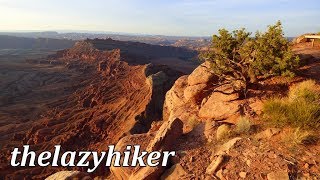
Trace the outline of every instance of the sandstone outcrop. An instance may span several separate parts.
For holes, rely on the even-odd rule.
[[[186,101],[192,101],[196,102],[200,100],[201,100],[202,97],[201,96],[206,88],[208,86],[205,84],[199,84],[195,85],[189,86],[184,89],[184,96]]]
[[[239,95],[233,92],[232,86],[227,84],[221,86],[217,86],[218,78],[211,72],[211,68],[209,62],[205,62],[199,66],[188,76],[183,76],[178,79],[170,90],[167,92],[166,97],[164,104],[164,119],[180,118],[186,125],[190,118],[196,116],[195,118],[201,121],[210,120],[226,120],[233,121],[240,116],[240,108],[243,101],[239,100]]]
[[[34,117],[24,122],[12,125],[1,133],[7,136],[13,136],[18,144],[29,144],[31,149],[35,151],[51,151],[57,143],[64,149],[72,151],[86,150],[99,151],[106,150],[108,144],[115,144],[124,136],[135,133],[144,133],[149,130],[152,122],[162,119],[164,95],[181,73],[173,70],[164,65],[154,65],[150,64],[130,65],[126,62],[122,51],[118,49],[110,50],[104,50],[96,49],[97,45],[94,40],[77,42],[74,47],[69,49],[60,51],[56,55],[51,55],[48,59],[61,62],[64,66],[60,65],[59,67],[63,73],[57,72],[53,75],[62,76],[56,83],[50,84],[50,81],[54,81],[56,77],[50,78],[45,82],[41,82],[45,88],[51,87],[53,90],[49,95],[53,94],[58,89],[61,96],[48,99],[48,103],[43,105],[47,108],[41,112],[41,117]],[[14,144],[9,144],[4,140],[3,149],[1,156],[1,168],[0,178],[5,177],[12,178],[17,177],[26,172],[32,177],[43,179],[54,172],[64,170],[61,168],[47,167],[45,172],[39,172],[40,166],[36,171],[28,167],[20,169],[13,169],[8,161],[5,157],[10,157],[10,150]],[[102,169],[95,170],[95,175],[104,175],[108,173],[108,170]],[[71,79],[65,87],[59,87],[67,77]],[[104,41],[99,41],[98,45],[103,46]],[[72,169],[85,171],[85,169],[76,168]],[[46,96],[46,94],[41,94],[41,96]]]
[[[212,73],[210,69],[211,69],[210,64],[209,62],[204,62],[199,66],[189,75],[187,80],[188,86],[191,86],[199,84],[207,84],[211,82],[214,82],[218,79]]]
[[[233,93],[231,86],[227,87],[223,86],[225,87],[215,89],[213,93],[206,99],[202,102],[202,105],[199,111],[199,117],[212,119],[217,120],[223,120],[228,118],[236,114],[239,110],[239,106],[241,105],[241,101],[237,100],[239,99],[239,95],[237,93]]]
[[[172,145],[181,134],[182,136],[182,131],[183,125],[181,120],[177,119],[172,119],[172,120],[164,122],[161,126],[158,131],[154,133],[138,134],[130,135],[123,138],[118,142],[115,148],[116,150],[121,152],[124,151],[127,145],[132,145],[139,144],[142,152],[142,150],[149,152],[154,151],[158,151],[162,152],[163,151],[172,150]],[[113,175],[118,179],[123,179],[123,180],[127,179],[131,180],[140,179],[142,180],[147,179],[147,180],[156,179],[160,177],[164,169],[161,166],[153,167],[148,166],[144,167],[116,167],[112,166],[110,169]]]

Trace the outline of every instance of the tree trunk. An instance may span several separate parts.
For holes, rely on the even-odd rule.
[[[250,79],[250,83],[257,83],[257,79],[256,74],[255,74],[253,69],[251,68],[249,68],[248,73]]]

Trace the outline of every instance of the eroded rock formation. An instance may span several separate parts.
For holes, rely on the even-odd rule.
[[[118,142],[116,146],[116,150],[122,152],[124,151],[127,145],[134,145],[139,144],[141,148],[141,151],[145,151],[149,152],[156,151],[162,152],[163,151],[173,150],[172,145],[176,143],[177,138],[182,135],[182,131],[183,125],[182,121],[178,119],[172,119],[172,120],[164,122],[157,132],[151,132],[144,134],[140,134],[130,135],[123,138]],[[124,180],[129,179],[129,180],[142,179],[150,180],[159,178],[163,172],[165,168],[160,166],[152,167],[148,166],[144,167],[139,166],[135,167],[111,167],[111,171],[116,178],[120,180],[120,179]]]
[[[55,144],[60,144],[63,150],[94,150],[99,151],[106,150],[107,146],[111,144],[115,144],[124,136],[133,133],[143,133],[149,130],[152,122],[162,118],[162,110],[165,93],[169,89],[180,73],[172,70],[166,66],[146,64],[144,65],[129,65],[121,55],[121,51],[117,49],[109,51],[104,51],[96,49],[90,41],[83,41],[75,44],[73,48],[61,51],[48,58],[63,62],[70,72],[72,72],[83,79],[80,84],[74,84],[71,90],[72,94],[50,103],[48,112],[43,113],[42,117],[28,122],[28,129],[22,127],[26,126],[22,123],[18,124],[2,133],[7,135],[11,133],[14,140],[20,144],[29,144],[32,150],[37,151],[52,150]],[[27,178],[43,178],[58,170],[64,168],[49,168],[34,167],[18,169],[13,169],[8,161],[10,160],[10,152],[12,145],[5,143],[2,147],[3,149],[1,157],[1,177],[16,178],[23,177],[27,174]],[[94,172],[97,174],[105,174],[109,172],[103,168]]]

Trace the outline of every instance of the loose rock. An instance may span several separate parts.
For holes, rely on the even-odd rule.
[[[267,175],[267,179],[270,180],[289,180],[289,177],[288,172],[284,171],[280,171],[276,172],[272,172],[268,174]]]
[[[90,177],[88,173],[77,171],[61,171],[56,173],[55,173],[45,179],[48,180],[61,180],[76,179],[87,180],[91,180],[92,178]]]

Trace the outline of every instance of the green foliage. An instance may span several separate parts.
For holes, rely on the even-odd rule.
[[[305,81],[295,86],[290,89],[288,97],[284,98],[275,98],[267,100],[264,104],[263,111],[264,112],[263,119],[276,125],[279,126],[289,125],[295,127],[300,127],[305,129],[316,128],[320,127],[320,104],[319,99],[320,95],[319,86],[313,81]]]
[[[280,21],[273,26],[269,26],[267,31],[264,33],[257,32],[254,38],[250,37],[251,33],[246,32],[246,30],[242,29],[230,32],[225,29],[219,29],[219,35],[213,35],[212,40],[212,45],[211,49],[200,54],[200,59],[211,62],[213,72],[220,77],[220,80],[231,84],[236,84],[233,89],[240,92],[245,92],[248,82],[256,82],[256,75],[281,75],[292,76],[294,75],[293,71],[299,64],[299,60],[298,56],[295,56],[291,50],[290,44],[283,35],[282,27]]]
[[[264,33],[256,33],[255,40],[253,47],[255,50],[254,52],[252,65],[256,72],[255,73],[260,75],[261,74],[281,75],[291,73],[294,68],[298,66],[299,62],[298,56],[295,56],[291,50],[290,45],[286,38],[283,35],[282,26],[279,20],[274,26],[269,26],[268,31]]]
[[[238,91],[243,90],[246,85],[246,75],[245,75],[247,67],[245,61],[243,61],[243,54],[239,54],[246,51],[243,49],[246,48],[244,45],[249,39],[250,33],[248,33],[243,29],[234,31],[230,33],[225,29],[219,29],[219,35],[213,35],[212,42],[212,50],[205,52],[200,54],[200,59],[206,60],[211,62],[212,67],[212,71],[221,78],[221,81],[228,81],[229,83],[236,84],[235,82],[239,82],[240,86],[235,86],[234,89]]]
[[[241,117],[236,124],[236,132],[240,134],[248,134],[250,130],[251,126],[251,123],[249,119],[245,117]]]

